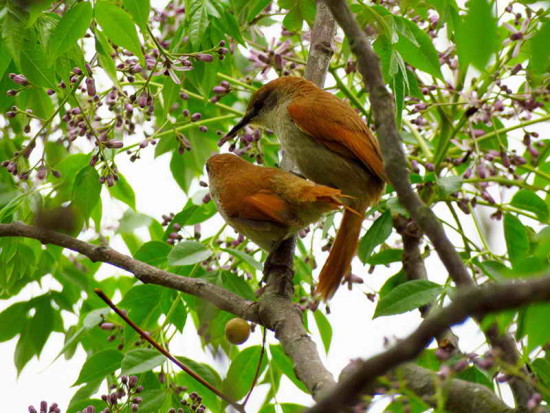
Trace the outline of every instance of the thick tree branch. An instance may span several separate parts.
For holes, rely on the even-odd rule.
[[[394,102],[392,95],[385,86],[378,57],[372,48],[365,34],[357,22],[346,1],[342,0],[324,0],[347,37],[352,52],[357,56],[358,67],[368,91],[377,132],[380,139],[380,144],[386,172],[397,193],[400,202],[407,210],[415,222],[431,241],[441,260],[455,284],[460,287],[471,286],[474,282],[453,245],[447,237],[441,224],[433,212],[421,200],[413,189],[410,183],[406,160],[396,122]],[[494,324],[485,333],[492,346],[500,349],[510,364],[518,364],[519,358],[516,344],[511,336],[499,333],[497,328]],[[533,393],[532,387],[527,381],[517,378],[514,382],[510,383],[514,397],[520,411],[524,411],[528,400]]]
[[[440,386],[444,389],[446,395],[444,407],[446,411],[457,413],[488,412],[495,413],[511,413],[515,411],[508,406],[493,392],[488,388],[475,383],[458,379],[442,380],[436,372],[411,363],[406,363],[395,371],[394,375],[398,380],[402,380],[405,387],[413,392],[420,397],[427,403],[433,407],[437,407],[437,400],[435,396],[437,393],[437,387]]]
[[[259,322],[257,310],[252,306],[253,302],[248,301],[237,295],[204,280],[182,276],[159,269],[123,254],[105,245],[98,246],[64,234],[17,222],[9,224],[0,224],[0,237],[23,237],[36,239],[45,244],[54,244],[82,254],[94,262],[103,262],[125,270],[133,274],[142,282],[160,285],[199,297],[213,304],[220,309],[254,322]]]
[[[477,288],[465,288],[459,291],[452,304],[428,316],[413,333],[389,349],[365,361],[359,362],[358,366],[355,371],[337,385],[330,395],[308,411],[311,413],[334,412],[354,399],[378,377],[393,369],[402,363],[415,359],[431,341],[435,337],[451,326],[462,322],[468,317],[475,317],[480,318],[488,313],[517,308],[532,303],[544,301],[550,301],[550,276],[542,278],[501,284],[493,284]]]

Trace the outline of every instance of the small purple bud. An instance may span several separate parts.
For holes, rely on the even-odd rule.
[[[467,360],[463,359],[461,359],[454,364],[452,368],[455,372],[459,372],[467,368],[468,366],[469,365]]]
[[[198,112],[191,115],[191,121],[195,122],[196,121],[200,120],[202,118],[202,114]]]
[[[443,379],[447,379],[451,374],[451,370],[449,366],[445,365],[442,365],[440,369],[438,375]]]
[[[478,178],[484,179],[488,176],[487,175],[486,169],[483,163],[481,162],[479,162],[476,167],[476,174],[480,177]]]
[[[7,117],[10,118],[14,118],[17,114],[16,112],[12,111],[8,111],[6,114]]]
[[[179,95],[182,100],[187,100],[189,99],[189,95],[187,93],[183,92],[182,91]]]
[[[97,91],[96,90],[95,81],[93,78],[89,77],[87,78],[86,79],[86,87],[88,95],[88,96],[92,97],[96,95]]]
[[[135,387],[138,381],[138,380],[137,376],[131,376],[130,375],[128,384],[130,388],[131,388]]]
[[[148,146],[148,140],[144,140],[142,141],[141,142],[139,146],[141,147],[139,148],[144,148]]]
[[[206,126],[202,125],[199,128],[200,132],[205,133],[209,130],[208,129]]]
[[[12,96],[16,96],[19,91],[14,89],[11,89],[6,92],[7,96],[14,97]]]
[[[109,140],[104,143],[107,148],[111,148],[118,149],[122,148],[124,145],[122,141],[116,140]]]
[[[133,107],[131,103],[126,103],[125,105],[125,109],[128,114],[131,114],[133,111]]]
[[[210,194],[208,194],[204,196],[202,200],[202,201],[204,204],[208,203],[211,199],[211,198]]]
[[[29,82],[24,75],[18,74],[17,74],[12,77],[13,82],[14,82],[23,86],[26,86],[30,84]]]
[[[431,171],[430,172],[435,170],[435,168],[433,164],[429,162],[426,162],[425,165],[424,165],[427,171]]]
[[[42,165],[42,166],[39,167],[37,174],[37,178],[40,180],[46,179],[45,178],[47,174],[47,170],[46,167]]]
[[[115,181],[112,175],[108,175],[106,178],[106,180],[108,187],[110,187],[114,186],[115,182]]]
[[[469,168],[464,172],[463,177],[465,179],[469,179],[471,177],[472,173],[472,169],[470,168]]]
[[[105,323],[101,323],[100,326],[101,329],[109,331],[109,330],[113,330],[115,329],[115,325],[114,323],[110,323],[104,322]]]
[[[38,413],[36,409],[35,410],[34,406],[29,406],[28,409],[29,413]]]
[[[199,53],[194,56],[198,61],[205,62],[212,62],[213,60],[213,56],[210,54]]]
[[[215,86],[212,90],[214,94],[221,95],[223,95],[227,93],[228,92],[227,88],[226,88],[222,86]]]
[[[82,74],[82,70],[78,67],[74,67],[72,70],[72,74],[73,73],[76,75],[80,75]]]

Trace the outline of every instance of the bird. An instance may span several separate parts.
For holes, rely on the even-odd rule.
[[[346,196],[343,202],[351,208],[346,209],[330,253],[320,273],[315,293],[326,301],[334,295],[344,277],[350,273],[352,260],[355,255],[365,213],[368,207],[377,203],[383,193],[387,179],[377,138],[362,119],[348,103],[305,79],[293,76],[285,76],[269,82],[258,89],[251,98],[243,117],[226,135],[226,141],[232,138],[247,125],[259,126],[271,130],[277,135],[284,153],[293,162],[304,177],[319,184],[338,189]]]
[[[206,168],[209,180],[209,191],[219,213],[230,226],[268,252],[273,251],[282,241],[298,232],[310,224],[319,220],[323,214],[344,206],[340,190],[316,184],[289,172],[276,168],[255,165],[233,154],[215,154],[206,161]]]

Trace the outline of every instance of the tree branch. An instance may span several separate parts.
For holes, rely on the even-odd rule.
[[[445,410],[455,413],[490,412],[493,413],[511,413],[515,411],[508,406],[493,392],[488,388],[479,384],[459,379],[451,379],[445,380],[439,377],[437,372],[427,369],[411,363],[407,363],[396,369],[394,376],[404,381],[403,385],[420,397],[427,403],[433,407],[437,407],[437,401],[435,397],[438,385],[442,386],[446,394],[444,406]]]
[[[332,375],[323,364],[315,344],[305,330],[300,312],[292,301],[293,289],[292,281],[295,244],[295,237],[282,242],[276,250],[271,253],[266,262],[269,263],[264,275],[268,285],[259,301],[259,311],[260,317],[265,326],[273,330],[276,337],[280,342],[285,352],[294,362],[296,375],[305,385],[316,401],[321,399],[336,383]],[[317,4],[317,10],[315,22],[311,37],[311,41],[305,77],[322,87],[324,83],[333,52],[332,44],[336,29],[335,21],[325,4],[320,1]],[[297,171],[296,167],[283,155],[281,167],[286,170]]]
[[[248,301],[237,295],[204,280],[182,276],[159,269],[123,254],[105,245],[98,246],[75,238],[71,236],[18,222],[8,224],[0,224],[0,237],[23,237],[36,239],[45,244],[54,244],[82,254],[94,262],[103,262],[125,270],[133,274],[142,282],[160,285],[202,298],[210,302],[220,309],[254,322],[259,323],[257,310],[253,307],[254,302]]]
[[[347,3],[343,0],[324,0],[347,37],[351,50],[357,56],[358,67],[368,91],[376,128],[379,138],[385,169],[391,183],[395,188],[400,202],[407,210],[415,222],[429,238],[451,278],[458,287],[472,286],[474,282],[453,245],[447,237],[443,228],[437,217],[421,200],[413,189],[410,183],[406,160],[396,123],[394,101],[390,92],[386,89],[378,57],[372,48],[365,34],[358,24]],[[517,364],[520,359],[515,342],[511,336],[499,333],[497,326],[493,325],[484,332],[492,346],[500,349],[510,364]],[[533,393],[532,385],[518,377],[511,385],[516,403],[521,411],[525,411],[527,402]]]
[[[451,326],[462,322],[468,317],[481,317],[489,313],[503,310],[517,308],[532,303],[544,301],[550,301],[550,275],[542,278],[501,284],[493,284],[478,288],[474,287],[459,290],[455,299],[450,305],[429,315],[414,332],[389,349],[365,361],[359,362],[358,366],[355,371],[337,385],[328,396],[308,411],[309,413],[336,412],[338,409],[356,399],[358,394],[371,385],[375,379],[393,369],[402,363],[415,359],[431,341],[435,337]]]

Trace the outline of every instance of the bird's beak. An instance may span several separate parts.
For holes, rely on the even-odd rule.
[[[230,139],[231,139],[237,135],[239,131],[249,124],[256,115],[257,114],[254,110],[250,110],[252,111],[247,112],[243,118],[225,135],[224,140],[226,141]]]

